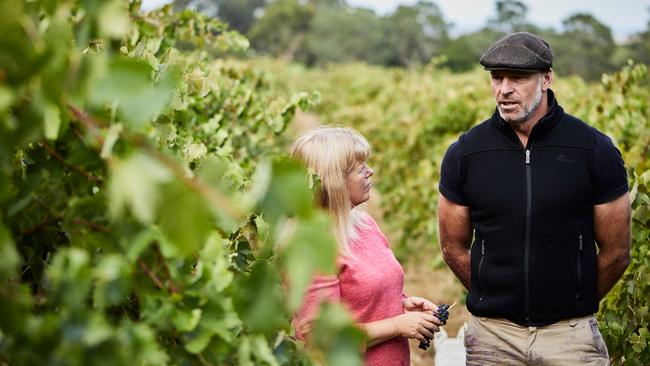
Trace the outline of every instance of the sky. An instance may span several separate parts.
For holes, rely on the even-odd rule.
[[[622,41],[632,34],[645,29],[650,19],[650,0],[523,0],[522,2],[528,6],[528,19],[534,24],[544,27],[552,27],[558,30],[562,30],[562,21],[572,15],[579,12],[588,12],[612,29],[615,39]],[[441,9],[446,20],[453,24],[452,35],[466,33],[480,29],[495,12],[495,0],[433,0]],[[371,8],[381,15],[389,14],[400,4],[411,5],[417,2],[417,0],[347,0],[348,4],[357,7]],[[143,8],[148,9],[171,0],[143,0]]]

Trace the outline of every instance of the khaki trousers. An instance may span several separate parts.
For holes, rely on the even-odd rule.
[[[466,365],[547,365],[551,366],[580,365],[610,365],[607,348],[600,333],[594,316],[565,320],[547,326],[537,327],[524,327],[504,319],[476,317],[472,316],[465,334],[466,360]]]

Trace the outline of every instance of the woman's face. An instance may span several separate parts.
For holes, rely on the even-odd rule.
[[[371,182],[370,177],[375,173],[364,161],[356,164],[354,168],[349,173],[346,181],[350,200],[353,206],[356,206],[365,202],[369,199],[370,195]]]

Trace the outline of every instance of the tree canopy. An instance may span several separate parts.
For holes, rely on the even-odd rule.
[[[177,8],[190,7],[203,11],[224,21],[251,40],[252,52],[302,62],[309,66],[322,65],[335,62],[363,61],[368,63],[389,66],[412,67],[429,63],[434,58],[453,71],[465,71],[478,66],[478,59],[487,46],[503,35],[517,31],[527,31],[537,33],[549,41],[554,52],[554,70],[561,75],[577,74],[588,80],[598,80],[603,74],[621,67],[630,59],[640,63],[650,63],[650,19],[646,29],[632,36],[626,42],[618,44],[614,39],[611,30],[605,23],[588,13],[576,13],[563,20],[561,29],[541,28],[529,21],[527,5],[517,0],[496,0],[494,7],[494,14],[480,30],[451,37],[453,27],[433,0],[421,0],[412,5],[400,5],[391,14],[379,15],[369,9],[351,7],[345,0],[174,0]]]

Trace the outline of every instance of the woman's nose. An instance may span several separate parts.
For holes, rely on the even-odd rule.
[[[374,175],[374,170],[372,168],[368,167],[367,172],[367,177],[372,177],[370,176]]]

